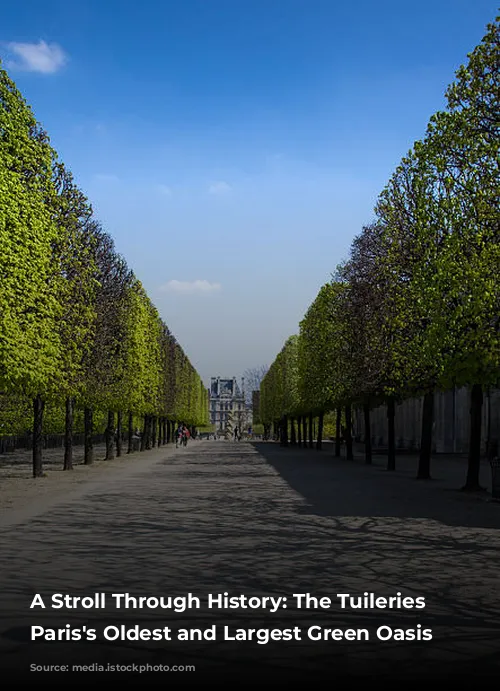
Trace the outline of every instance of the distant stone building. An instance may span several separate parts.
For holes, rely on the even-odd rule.
[[[231,379],[223,379],[219,377],[212,377],[210,391],[210,421],[219,434],[232,434],[237,426],[242,433],[246,433],[252,424],[252,413],[251,406],[247,406],[245,400],[244,377],[241,381],[241,387],[239,386],[235,377]]]

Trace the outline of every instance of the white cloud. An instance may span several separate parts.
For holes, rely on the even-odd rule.
[[[18,60],[9,62],[11,67],[27,71],[37,72],[47,74],[55,73],[65,65],[67,61],[67,56],[61,47],[55,43],[49,44],[42,40],[37,43],[25,43],[11,42],[7,44],[7,48],[15,55],[17,56]]]
[[[207,293],[216,292],[221,289],[221,285],[218,283],[212,283],[206,280],[182,281],[172,280],[159,288],[163,292],[172,292],[188,294],[199,293]]]
[[[209,194],[216,195],[221,195],[229,193],[231,190],[231,186],[227,183],[223,181],[218,181],[211,184],[209,188]]]

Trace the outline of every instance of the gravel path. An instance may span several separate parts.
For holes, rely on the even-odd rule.
[[[198,678],[288,677],[350,674],[426,676],[500,673],[500,505],[453,491],[446,482],[424,483],[411,480],[404,469],[395,475],[313,451],[284,449],[273,443],[192,442],[187,449],[163,448],[64,473],[31,482],[33,494],[9,508],[4,500],[0,521],[1,573],[0,669],[20,679],[32,664],[126,664],[195,666]],[[201,599],[201,607],[175,613],[172,609],[114,609],[109,595],[126,592],[136,596],[181,596],[191,593]],[[337,593],[361,595],[366,591],[381,596],[425,597],[424,610],[341,609]],[[232,595],[287,597],[286,606],[273,613],[266,609],[208,609],[207,596],[226,592]],[[49,605],[52,593],[86,595],[108,593],[107,609],[29,609],[35,593],[41,593]],[[98,630],[98,642],[30,641],[32,624],[49,628],[86,626]],[[300,629],[301,640],[265,643],[224,641],[224,625],[232,636],[237,629]],[[172,641],[101,640],[106,625],[149,628],[171,627]],[[369,641],[311,641],[307,634],[310,626],[334,629],[367,629]],[[432,641],[382,641],[377,638],[378,627],[414,629],[432,629]],[[332,599],[331,609],[297,610],[293,595],[301,592]],[[216,641],[178,641],[179,628],[207,628],[216,626]],[[176,676],[189,683],[190,673]]]

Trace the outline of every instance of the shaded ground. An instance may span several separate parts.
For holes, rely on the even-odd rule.
[[[446,489],[454,479],[425,483],[413,481],[405,471],[392,474],[313,451],[284,449],[273,443],[193,442],[187,449],[161,449],[139,455],[96,474],[64,496],[54,494],[36,511],[6,511],[0,525],[1,573],[0,669],[18,676],[35,661],[47,664],[136,662],[146,664],[195,665],[199,678],[232,674],[236,678],[275,676],[282,680],[299,676],[352,674],[426,676],[450,673],[482,675],[500,672],[500,596],[498,582],[500,563],[500,506]],[[204,606],[177,614],[170,610],[29,610],[36,592],[49,596],[55,592],[75,595],[128,592],[134,595],[197,595]],[[47,643],[30,641],[30,626],[86,626],[98,628],[120,623],[152,628],[171,626],[174,636],[171,642],[142,641]],[[425,610],[341,610],[337,593],[360,594],[366,591],[384,595],[424,596],[427,604]],[[210,592],[231,594],[286,596],[287,608],[272,614],[268,610],[208,609],[204,600]],[[233,643],[221,639],[225,624],[232,629],[301,627],[302,641],[261,644],[249,642]],[[313,642],[306,637],[310,625],[332,628],[366,628],[371,636],[368,642]],[[432,642],[382,642],[376,638],[377,627],[418,628],[432,628]],[[181,642],[174,639],[179,627],[206,628],[216,624],[218,640]],[[333,607],[327,610],[296,610],[293,593],[332,597]]]
[[[491,507],[491,472],[489,464],[485,461],[481,463],[480,482],[486,492],[466,493],[459,491],[465,482],[467,467],[467,457],[459,455],[434,455],[431,464],[431,481],[416,480],[418,454],[408,454],[396,455],[396,471],[386,471],[387,459],[384,454],[374,454],[371,466],[365,466],[363,445],[355,445],[354,461],[346,461],[344,448],[340,458],[335,458],[333,444],[324,443],[322,451],[289,447],[284,449],[273,443],[263,444],[256,446],[290,486],[302,495],[306,501],[307,510],[320,515],[356,515],[361,517],[384,516],[407,518],[430,518],[454,525],[499,528],[500,505]]]
[[[32,475],[32,450],[21,449],[0,455],[0,518],[4,511],[14,508],[18,509],[43,497],[57,493],[66,492],[74,486],[86,481],[99,467],[105,456],[105,444],[94,445],[94,453],[95,465],[89,466],[83,466],[84,454],[84,446],[73,446],[73,458],[74,472],[63,472],[64,448],[43,449],[43,462],[44,478],[35,480]],[[127,458],[125,454],[120,462]]]

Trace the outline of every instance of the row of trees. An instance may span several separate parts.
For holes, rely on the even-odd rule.
[[[121,453],[123,415],[127,415],[131,451],[134,416],[144,419],[143,449],[150,447],[152,438],[165,441],[174,422],[180,419],[191,426],[208,423],[208,393],[186,355],[162,320],[143,287],[94,216],[91,205],[51,146],[48,138],[6,72],[0,69],[0,392],[5,401],[32,399],[33,413],[33,471],[35,477],[42,475],[42,440],[44,410],[47,403],[65,408],[65,469],[72,468],[72,443],[75,408],[84,410],[85,462],[91,464],[93,421],[96,412],[106,411],[107,458],[113,457],[113,439],[117,438],[117,453]]]
[[[343,413],[348,458],[352,458],[351,407],[364,408],[366,461],[371,463],[370,409],[384,402],[387,406],[389,440],[388,469],[395,469],[394,413],[396,403],[408,397],[424,397],[418,478],[429,478],[435,391],[464,386],[471,387],[470,446],[466,490],[479,488],[481,417],[484,386],[498,386],[500,367],[499,211],[500,193],[500,81],[499,18],[497,18],[447,89],[447,109],[432,116],[425,135],[402,160],[377,200],[374,219],[352,243],[349,259],[339,266],[333,279],[322,287],[300,325],[300,335],[289,338],[263,381],[260,396],[261,418],[268,426],[275,421],[284,443],[297,441],[294,421],[299,420],[299,440],[306,438],[306,420],[318,417],[318,442],[321,446],[321,422],[325,411],[337,410],[337,440]]]

